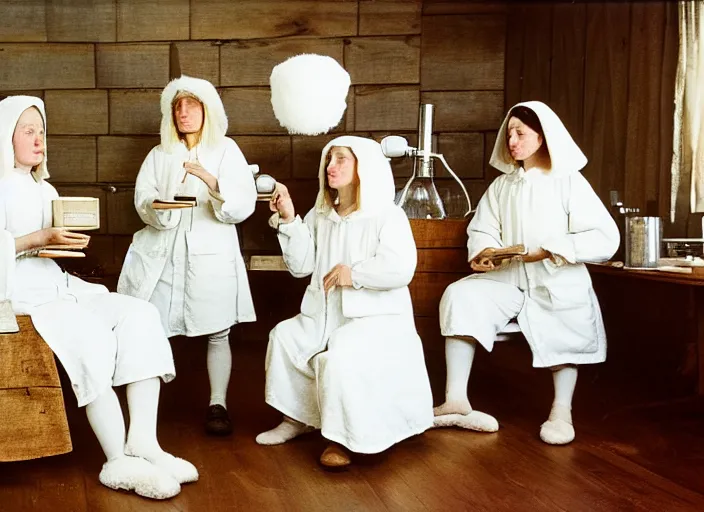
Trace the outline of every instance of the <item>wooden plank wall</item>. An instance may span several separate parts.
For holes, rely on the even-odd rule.
[[[507,8],[504,3],[425,0],[197,0],[88,0],[77,2],[50,0],[8,0],[0,3],[0,94],[23,93],[43,96],[47,107],[49,144],[48,160],[53,182],[63,195],[94,195],[101,199],[104,221],[79,269],[85,274],[117,273],[133,233],[142,226],[132,207],[133,181],[148,150],[158,142],[159,93],[175,70],[208,79],[218,87],[230,118],[230,132],[250,161],[289,185],[300,211],[311,207],[317,187],[317,163],[322,146],[334,135],[345,132],[380,138],[391,133],[407,135],[415,144],[419,101],[436,104],[436,142],[456,172],[465,180],[475,203],[485,188],[485,161],[504,111],[504,82]],[[313,137],[289,136],[278,124],[271,109],[268,81],[272,66],[303,51],[330,55],[346,67],[353,79],[345,118],[330,136]],[[244,248],[249,252],[276,251],[277,243],[266,223],[267,209],[261,204],[254,216],[242,226]],[[440,171],[440,190],[448,197],[458,195],[459,189]],[[411,172],[409,162],[393,163],[399,186]],[[464,205],[458,201],[452,212],[461,213]]]
[[[506,108],[522,100],[535,99],[548,102],[563,120],[576,141],[590,160],[584,174],[605,203],[609,205],[609,192],[615,189],[626,204],[649,214],[667,217],[669,209],[674,87],[678,46],[677,2],[580,2],[576,3],[528,2],[510,4],[507,17],[506,84]],[[675,234],[684,235],[686,214],[680,224],[668,227]]]

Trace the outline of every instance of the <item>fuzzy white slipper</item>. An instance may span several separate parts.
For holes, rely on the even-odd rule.
[[[498,421],[492,416],[479,411],[474,410],[467,414],[450,414],[438,416],[434,418],[433,428],[452,427],[457,427],[480,432],[494,432],[498,431],[499,427]]]
[[[302,434],[313,431],[314,428],[286,417],[277,427],[268,431],[259,434],[256,438],[256,442],[261,445],[275,445],[282,444]]]
[[[170,475],[143,459],[138,457],[125,456],[106,462],[103,466],[98,479],[103,485],[116,490],[121,489],[134,492],[141,496],[154,499],[167,499],[178,495],[181,489],[180,484]]]
[[[573,441],[575,437],[575,431],[572,424],[571,409],[565,406],[555,405],[552,409],[548,420],[541,425],[540,434],[541,440],[548,444],[555,445],[564,445]]]
[[[198,471],[194,465],[184,459],[176,457],[164,451],[162,451],[156,455],[144,453],[144,454],[126,445],[125,454],[142,458],[161,470],[168,474],[181,484],[198,481],[199,477]]]

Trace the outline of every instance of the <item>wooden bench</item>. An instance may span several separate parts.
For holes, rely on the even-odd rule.
[[[72,447],[59,377],[53,353],[35,329],[29,316],[18,316],[17,320],[21,331],[14,334],[0,334],[0,409],[2,416],[0,420],[0,462],[25,460],[71,452]]]

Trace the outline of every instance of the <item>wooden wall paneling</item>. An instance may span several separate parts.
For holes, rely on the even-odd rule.
[[[2,57],[2,65],[0,69],[0,90],[70,89],[95,88],[95,68],[93,44],[46,44],[0,43],[0,53]]]
[[[221,69],[221,86],[269,86],[271,73],[274,66],[298,54],[309,53],[330,56],[343,65],[343,39],[290,38],[279,40],[241,40],[229,42],[222,45],[220,49]]]
[[[116,192],[107,194],[108,229],[108,233],[112,235],[131,235],[143,227],[144,224],[138,215],[134,206],[134,187],[126,187],[124,188],[119,188]]]
[[[552,59],[552,16],[553,4],[547,3],[532,3],[524,8],[522,21],[529,32],[525,33],[523,48],[523,79],[521,93],[521,100],[537,100],[549,103],[551,57]],[[516,15],[510,11],[510,15]]]
[[[501,14],[517,8],[513,5],[508,5],[508,2],[500,1],[479,1],[479,2],[463,0],[423,0],[423,15],[469,14]]]
[[[453,171],[461,178],[482,179],[484,175],[484,138],[482,133],[439,133],[437,139],[437,148],[438,152],[442,153]],[[443,165],[439,162],[435,160],[434,165],[435,175],[439,178],[451,178],[450,174],[446,171]]]
[[[589,161],[583,173],[604,202],[609,205],[609,190],[617,190],[623,201],[624,189],[628,94],[628,70],[630,39],[630,5],[613,3],[587,4],[587,34],[585,72],[583,150]]]
[[[504,116],[503,106],[504,96],[503,91],[461,91],[457,92],[423,92],[420,99],[424,103],[431,103],[435,105],[435,114],[434,127],[437,132],[462,132],[492,130],[498,129]],[[416,111],[415,120],[416,126],[418,115]]]
[[[524,21],[526,5],[512,5],[507,15],[505,62],[505,102],[504,109],[507,110],[522,100],[523,76],[524,63],[523,54],[523,50],[526,28],[525,19]]]
[[[130,43],[126,44],[99,44],[96,48],[97,80],[98,87],[107,88],[163,88],[169,80],[169,45],[160,43]]]
[[[115,135],[122,134],[138,135],[143,134],[159,134],[161,121],[160,101],[162,89],[131,89],[129,90],[111,90],[109,94],[110,124],[110,133]]]
[[[630,206],[638,207],[647,214],[657,214],[657,208],[653,213],[651,205],[657,201],[660,160],[660,101],[665,19],[665,6],[663,2],[635,3],[631,5],[631,37],[629,75],[628,124],[626,133],[625,202]]]
[[[417,128],[419,99],[419,91],[417,86],[356,86],[355,91],[355,131],[386,130],[390,131],[403,130],[413,130]]]
[[[379,37],[350,38],[345,40],[344,51],[344,61],[351,78],[353,84],[416,84],[420,81],[419,72],[421,57],[421,38],[417,36],[385,36]]]
[[[261,174],[268,174],[279,180],[285,180],[291,177],[292,168],[291,145],[291,137],[287,136],[236,136],[234,139],[242,151],[249,164],[259,164]]]
[[[48,90],[44,96],[45,105],[47,114],[47,133],[51,135],[97,135],[108,134],[108,102],[107,91],[96,89],[84,89],[82,90]]]
[[[489,162],[495,146],[497,136],[497,132],[484,132],[484,181],[487,186],[493,182],[498,177],[502,174],[502,173],[490,165]]]
[[[359,35],[382,35],[421,34],[421,24],[422,0],[359,0]]]
[[[281,127],[271,107],[271,94],[269,88],[233,88],[221,90],[221,95],[229,121],[228,134],[267,134],[286,133],[285,129]]]
[[[78,2],[74,0],[46,0],[46,19],[48,40],[55,42],[115,42],[117,29],[116,16],[116,6],[117,0],[82,0]]]
[[[106,136],[98,138],[98,182],[126,183],[134,184],[140,168],[149,151],[159,143],[159,138],[154,136],[148,137]]]
[[[421,87],[423,91],[438,90],[504,90],[504,53],[506,45],[506,17],[501,15],[493,16],[451,15],[453,16],[428,16],[423,18],[423,27],[421,67]]]
[[[117,41],[165,41],[189,39],[189,32],[190,0],[145,1],[141,0],[119,0],[117,4]]]
[[[317,1],[289,0],[239,0],[235,2],[228,0],[199,0],[191,4],[191,39],[251,39],[296,36],[340,37],[357,35],[358,29],[358,0],[321,0]]]
[[[26,0],[24,1],[8,1],[0,2],[0,17],[3,21],[0,24],[0,41],[9,42],[47,42],[46,5],[44,0]]]
[[[343,121],[339,125],[340,127],[344,127],[344,131],[348,133],[354,131],[355,127],[356,101],[355,102],[356,94],[356,88],[352,85],[349,89],[346,100],[347,107],[346,108]]]
[[[577,144],[582,148],[582,139],[584,100],[584,68],[586,56],[586,3],[576,4],[556,4],[553,8],[553,29],[551,74],[550,85],[550,106],[561,119]]]
[[[97,179],[97,145],[96,138],[92,136],[47,136],[47,165],[50,176],[50,180],[53,184],[62,182],[75,183],[95,183]]]
[[[663,49],[663,59],[661,79],[660,110],[660,153],[658,203],[658,214],[663,220],[669,219],[671,190],[671,172],[673,141],[674,107],[675,84],[679,54],[679,34],[678,3],[668,2],[665,5],[665,29]],[[674,235],[684,234],[682,215],[676,217],[675,231]],[[665,227],[670,222],[666,220]],[[697,237],[702,236],[700,231]]]
[[[181,71],[183,75],[191,76],[201,78],[207,80],[216,86],[220,86],[220,45],[213,42],[201,42],[190,41],[175,43],[178,54]]]

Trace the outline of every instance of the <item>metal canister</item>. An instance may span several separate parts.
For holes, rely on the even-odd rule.
[[[662,234],[662,222],[660,217],[627,216],[625,219],[625,245],[626,249],[625,254],[625,266],[633,268],[657,268],[660,257]]]

